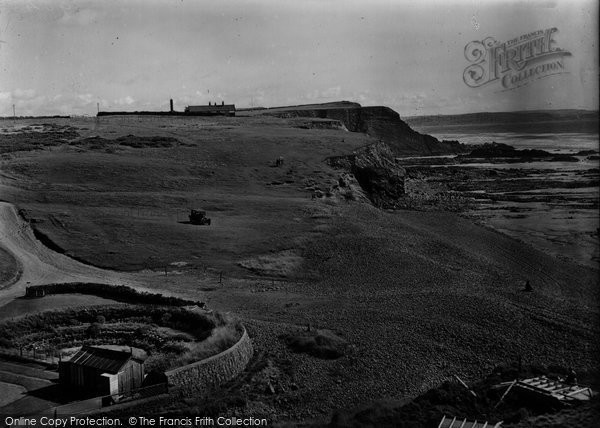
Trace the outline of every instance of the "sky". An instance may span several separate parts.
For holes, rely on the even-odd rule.
[[[66,114],[95,116],[98,102],[101,110],[168,110],[171,97],[178,111],[189,105],[217,102],[233,103],[238,107],[291,105],[345,100],[367,105],[387,105],[403,116],[562,108],[598,109],[598,2],[594,0],[449,1],[355,0],[117,0],[19,0],[0,0],[0,116],[20,115]],[[535,79],[520,87],[505,89],[498,80],[479,87],[467,87],[462,75],[470,64],[465,55],[465,45],[491,37],[502,42],[547,28],[557,28],[553,44],[572,54],[563,58],[562,72]]]

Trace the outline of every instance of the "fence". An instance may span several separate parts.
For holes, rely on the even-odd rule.
[[[24,348],[20,349],[2,348],[0,351],[0,356],[4,356],[9,358],[13,358],[53,365],[57,364],[60,360],[60,351],[53,349],[46,349],[42,350],[38,349],[29,349]]]
[[[127,393],[95,397],[62,405],[50,407],[36,414],[39,415],[49,415],[56,416],[73,415],[96,411],[116,404],[122,404],[131,403],[168,393],[168,387],[167,383],[161,383],[133,390]]]

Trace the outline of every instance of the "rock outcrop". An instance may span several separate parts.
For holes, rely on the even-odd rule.
[[[536,159],[554,162],[579,162],[578,158],[572,155],[551,153],[544,150],[534,149],[524,149],[520,150],[506,144],[493,142],[481,145],[473,149],[469,154],[461,156],[461,158],[482,158],[486,159],[505,158],[509,158],[513,160],[524,161],[530,161]]]
[[[517,150],[512,146],[506,144],[493,142],[481,145],[472,150],[466,157],[479,158],[541,158],[552,157],[552,154],[544,150],[532,149]]]
[[[337,169],[341,169],[351,174],[374,205],[380,207],[390,207],[395,205],[395,201],[404,195],[404,184],[405,170],[396,164],[394,154],[387,144],[381,141],[358,150],[348,155],[331,157],[327,159],[328,164]],[[342,173],[339,186],[344,187],[352,182]]]

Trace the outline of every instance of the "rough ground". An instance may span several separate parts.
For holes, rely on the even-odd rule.
[[[28,225],[17,219],[15,209],[3,203],[3,246],[29,267],[17,282],[0,291],[3,303],[21,294],[27,282],[88,279],[123,282],[206,301],[210,308],[233,312],[243,319],[258,351],[257,356],[267,367],[245,386],[238,386],[244,400],[235,404],[239,413],[279,420],[328,420],[332,411],[383,398],[401,399],[414,396],[456,373],[468,382],[480,378],[496,365],[521,356],[526,363],[571,365],[580,371],[596,369],[598,349],[598,271],[558,259],[448,212],[381,211],[366,203],[329,198],[310,198],[315,188],[327,190],[340,175],[323,161],[328,157],[346,154],[374,140],[361,134],[335,129],[303,129],[284,119],[254,117],[250,118],[140,119],[128,117],[95,121],[72,120],[82,138],[97,135],[110,141],[120,136],[172,136],[180,142],[168,148],[147,147],[138,139],[135,147],[103,142],[98,147],[73,141],[37,148],[7,152],[0,162],[0,198],[26,211],[32,225],[62,252],[105,269],[99,269],[41,249]],[[288,349],[280,336],[306,328],[307,323],[333,332],[351,344],[346,355],[336,360],[323,360]],[[184,224],[190,205],[204,207],[214,221],[209,228]],[[534,293],[521,292],[526,278],[533,284]],[[265,389],[264,376],[272,377],[274,393]],[[280,154],[286,159],[282,168],[272,165]]]
[[[133,286],[139,289],[146,289],[141,285],[145,282],[142,274],[135,275],[96,268],[95,266],[86,265],[67,256],[51,250],[40,242],[35,236],[31,228],[18,214],[14,205],[4,202],[0,202],[0,242],[4,251],[8,253],[18,262],[14,264],[16,272],[6,281],[2,283],[3,290],[0,294],[0,307],[18,297],[24,296],[27,285],[35,285],[64,282],[95,282],[111,284],[121,284]]]

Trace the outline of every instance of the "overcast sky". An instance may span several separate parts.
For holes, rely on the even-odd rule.
[[[520,1],[392,1],[304,0],[203,1],[181,0],[122,1],[0,0],[0,115],[12,115],[12,104],[16,105],[17,115],[44,114],[96,114],[96,102],[105,110],[167,110],[169,97],[174,99],[176,109],[182,110],[186,105],[226,101],[239,107],[283,105],[346,100],[368,105],[388,105],[403,116],[554,108],[598,109],[598,0]],[[559,30],[554,37],[557,46],[573,53],[564,59],[565,73],[536,80],[521,88],[504,92],[498,82],[475,89],[463,83],[463,71],[469,64],[464,55],[466,43],[491,36],[501,42],[553,26]]]

